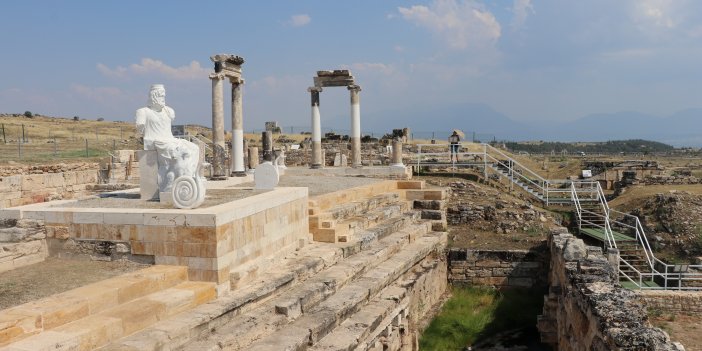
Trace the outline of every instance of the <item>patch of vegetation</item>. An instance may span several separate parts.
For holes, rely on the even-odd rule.
[[[534,290],[522,289],[514,289],[501,292],[493,289],[472,287],[470,288],[452,287],[452,296],[444,305],[441,311],[421,336],[420,345],[420,350],[439,350],[443,351],[462,350],[467,346],[503,331],[529,326],[534,326],[536,322],[536,316],[541,313],[543,305],[543,292]]]
[[[674,150],[673,146],[658,142],[639,139],[633,139],[631,140],[618,140],[603,142],[579,143],[551,142],[541,142],[537,143],[531,142],[506,142],[505,144],[508,149],[514,151],[522,151],[532,153],[540,153],[561,152],[565,150],[569,153],[575,153],[579,152],[590,153],[620,153],[618,152],[634,153],[668,152]]]

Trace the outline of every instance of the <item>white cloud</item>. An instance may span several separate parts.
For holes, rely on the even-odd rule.
[[[126,78],[132,75],[146,75],[155,74],[166,78],[182,80],[197,79],[202,79],[207,77],[209,71],[201,66],[198,61],[193,61],[188,65],[177,67],[172,67],[161,61],[150,58],[143,58],[140,63],[132,64],[126,67],[120,66],[111,68],[101,63],[97,63],[97,68],[103,75],[114,78]]]
[[[409,8],[399,7],[398,11],[405,19],[429,30],[446,41],[449,46],[455,49],[464,49],[474,46],[492,45],[501,37],[501,27],[494,15],[478,2],[471,0],[458,1],[454,0],[434,0],[430,6],[415,5]]]
[[[294,27],[299,27],[304,26],[310,23],[311,22],[311,18],[309,15],[305,14],[300,14],[296,15],[293,15],[288,22],[288,24]]]
[[[641,22],[659,27],[671,29],[677,26],[681,21],[684,14],[687,3],[687,1],[681,0],[637,0],[635,3],[635,17]]]
[[[524,25],[528,16],[534,13],[534,9],[531,0],[514,0],[514,2],[512,10],[514,15],[512,23],[513,27],[518,28]]]
[[[118,99],[123,99],[127,97],[125,93],[120,89],[116,87],[93,87],[87,86],[80,84],[75,83],[70,85],[70,91],[81,97],[100,102],[113,102]]]

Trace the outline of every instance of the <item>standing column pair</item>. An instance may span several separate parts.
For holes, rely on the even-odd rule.
[[[357,85],[351,85],[347,87],[350,92],[351,106],[351,156],[352,167],[357,168],[362,166],[361,159],[361,139],[360,116],[360,104],[359,93],[362,89]],[[319,105],[320,105],[319,93],[322,91],[322,87],[311,87],[307,89],[311,94],[311,116],[312,138],[312,149],[311,168],[321,168],[325,164],[322,158],[321,135],[321,126]]]
[[[212,115],[213,137],[212,141],[213,145],[213,178],[226,178],[230,172],[236,175],[244,174],[245,170],[244,164],[243,127],[242,86],[244,82],[243,79],[235,78],[229,78],[232,86],[231,93],[232,111],[231,109],[232,127],[232,132],[231,169],[227,170],[225,166],[225,143],[223,81],[226,75],[219,73],[214,73],[209,75],[212,82]]]

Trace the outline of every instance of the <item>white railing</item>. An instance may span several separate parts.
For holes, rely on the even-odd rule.
[[[499,150],[487,144],[471,144],[467,146],[481,146],[483,150],[476,152],[458,152],[454,154],[464,158],[473,158],[473,162],[456,162],[449,152],[450,144],[419,144],[416,162],[419,171],[423,165],[449,165],[453,167],[468,166],[482,166],[486,180],[489,168],[510,180],[510,184],[517,184],[547,204],[569,198],[575,208],[579,230],[585,226],[601,229],[604,233],[605,242],[609,248],[619,248],[611,225],[632,230],[636,244],[643,249],[646,265],[651,271],[650,273],[642,272],[625,260],[620,258],[621,262],[635,273],[635,278],[620,270],[620,276],[633,283],[641,289],[663,289],[702,290],[702,265],[680,265],[668,264],[655,257],[642,225],[638,217],[610,209],[603,190],[599,182],[586,180],[547,180]],[[582,201],[598,202],[602,213],[587,210],[582,207]],[[659,287],[654,284],[648,285],[643,281],[653,281],[657,277],[663,280],[663,286]],[[629,219],[634,225],[612,219],[613,214]],[[433,148],[444,149],[448,151],[422,153],[422,147],[426,149]],[[697,282],[699,286],[682,286],[682,282]],[[676,281],[679,286],[668,286],[668,281]],[[450,156],[446,163],[438,160]],[[460,144],[460,149],[466,148],[466,144]],[[432,157],[431,161],[424,159],[424,157]]]

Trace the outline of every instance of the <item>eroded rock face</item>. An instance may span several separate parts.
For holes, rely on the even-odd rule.
[[[545,302],[543,313],[538,319],[538,325],[542,340],[557,350],[592,350],[596,351],[615,350],[659,350],[663,351],[684,350],[676,343],[671,342],[667,334],[663,330],[649,326],[646,312],[634,293],[620,286],[616,275],[599,248],[585,247],[582,240],[574,238],[571,234],[552,235],[549,242],[551,253],[551,269],[549,275],[549,293]]]

